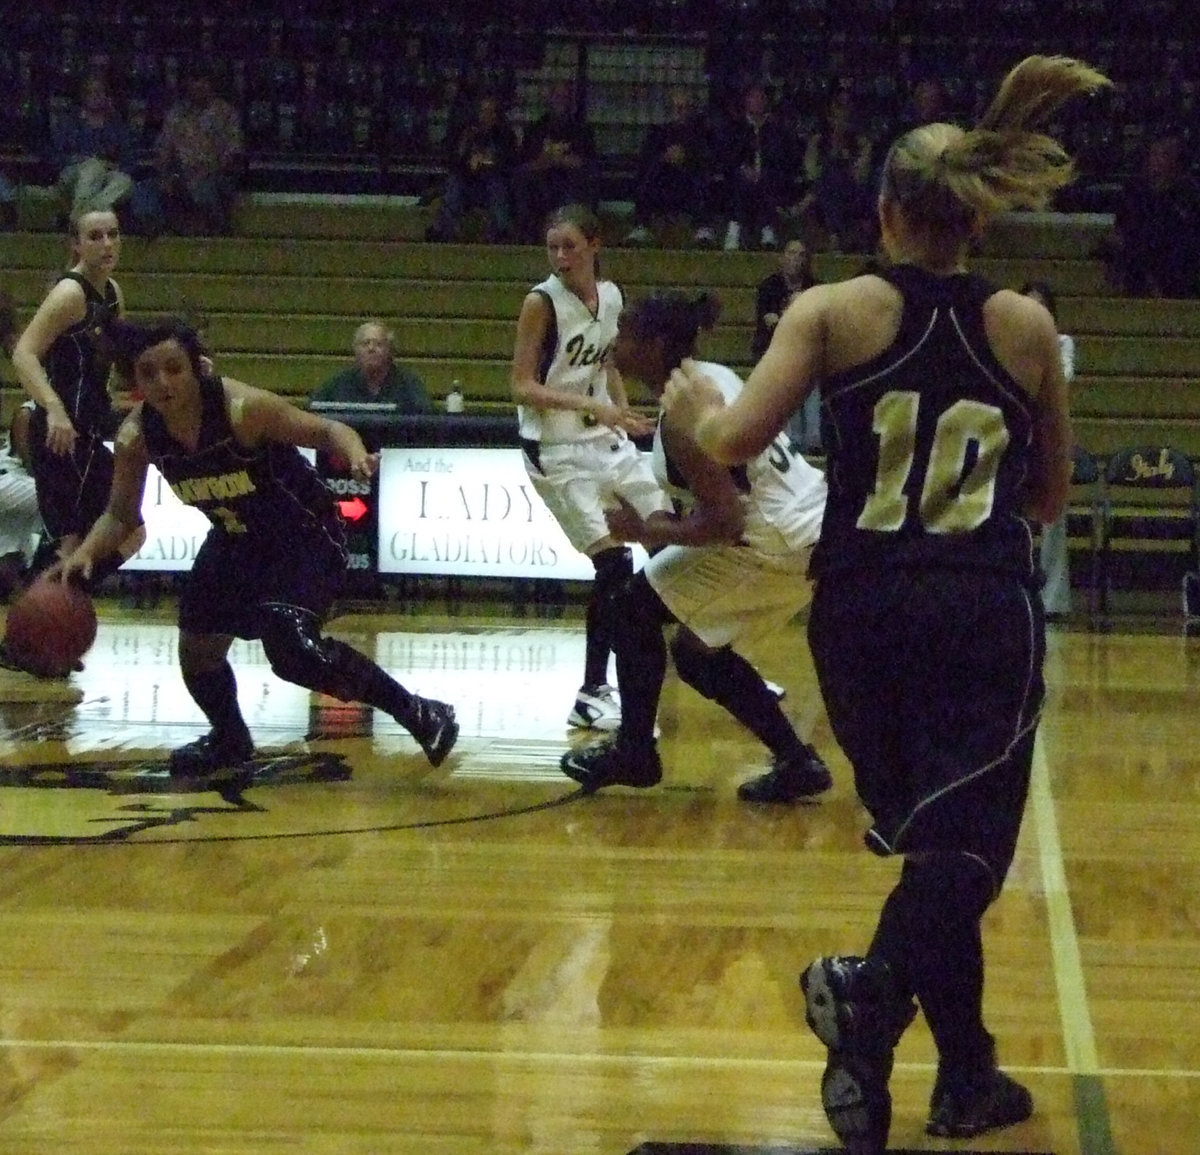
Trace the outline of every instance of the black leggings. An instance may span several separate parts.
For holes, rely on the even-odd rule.
[[[983,1022],[984,961],[981,929],[982,917],[999,891],[1002,882],[982,859],[965,853],[945,853],[906,858],[899,881],[885,902],[868,955],[886,960],[902,995],[916,995],[935,1040],[942,1065],[964,1076],[989,1071],[994,1062],[994,1043]]]

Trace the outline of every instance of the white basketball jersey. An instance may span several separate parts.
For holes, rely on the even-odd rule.
[[[810,464],[782,432],[767,449],[743,466],[728,467],[740,494],[745,515],[742,543],[768,554],[793,552],[813,546],[819,538],[827,491],[824,473]],[[663,446],[660,428],[655,435],[652,457],[654,472],[661,486],[687,509],[695,501],[682,476],[669,460]],[[737,374],[725,366],[702,361],[696,368],[715,383],[728,403],[737,397],[744,385]]]
[[[597,284],[598,306],[594,316],[581,299],[563,284],[556,274],[533,288],[548,299],[554,311],[556,339],[552,349],[543,350],[541,381],[547,388],[598,398],[604,403],[609,404],[607,362],[611,347],[617,335],[618,321],[623,302],[621,291],[612,281],[602,280]],[[549,409],[519,404],[518,411],[520,437],[549,444],[612,436],[614,432],[577,410]]]

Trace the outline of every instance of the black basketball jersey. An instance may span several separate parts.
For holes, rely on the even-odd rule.
[[[186,504],[199,508],[208,518],[216,531],[248,544],[290,553],[311,548],[315,539],[326,541],[344,553],[344,525],[333,496],[315,470],[294,446],[272,442],[251,450],[237,443],[229,418],[223,381],[217,377],[201,378],[202,415],[199,442],[194,451],[172,438],[162,417],[146,403],[141,406],[142,432],[150,460],[155,464],[177,497]]]
[[[59,280],[69,279],[81,285],[84,291],[86,312],[83,319],[63,332],[52,342],[43,359],[43,365],[49,381],[62,402],[78,434],[105,435],[112,427],[112,408],[108,388],[112,359],[106,335],[107,326],[120,313],[116,287],[110,279],[101,294],[82,274],[67,272]]]
[[[828,502],[811,569],[818,576],[850,568],[911,566],[1001,570],[1032,578],[1035,566],[1031,528],[1023,513],[1023,494],[1032,456],[1032,401],[992,354],[984,329],[982,307],[996,289],[970,273],[938,277],[912,266],[900,266],[882,273],[904,296],[902,320],[894,344],[871,361],[821,381],[822,433],[827,453]]]

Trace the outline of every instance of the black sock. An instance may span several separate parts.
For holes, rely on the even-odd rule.
[[[672,655],[680,677],[705,697],[720,705],[758,738],[776,757],[792,753],[805,745],[761,675],[749,662],[729,646],[709,650],[693,636],[681,631],[672,647]]]
[[[382,710],[402,722],[411,712],[414,695],[377,665],[360,652],[336,639],[324,638],[323,643],[330,661],[330,671],[337,673],[330,685],[314,687],[346,701],[357,701]]]
[[[632,555],[626,547],[605,549],[592,558],[596,572],[588,602],[585,625],[585,662],[584,685],[594,687],[607,683],[609,661],[614,645],[614,613],[620,612],[616,605],[626,582],[632,574]]]
[[[187,689],[208,720],[215,735],[237,737],[250,733],[241,713],[237,698],[236,678],[230,664],[225,661],[214,668],[197,672],[184,670],[183,679]]]
[[[644,749],[654,743],[654,730],[667,664],[667,649],[663,629],[674,619],[651,586],[644,573],[638,573],[626,584],[619,602],[614,632],[617,674],[621,692],[621,711],[620,740],[631,747]]]

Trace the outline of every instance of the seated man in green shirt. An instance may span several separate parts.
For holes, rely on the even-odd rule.
[[[360,325],[354,334],[353,345],[355,364],[333,375],[313,392],[310,401],[331,402],[372,402],[393,404],[398,413],[427,413],[433,410],[425,384],[414,372],[396,364],[394,359],[393,334],[381,321],[369,320]]]

